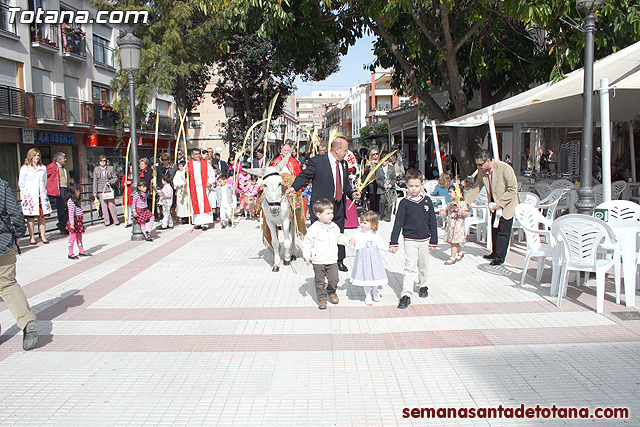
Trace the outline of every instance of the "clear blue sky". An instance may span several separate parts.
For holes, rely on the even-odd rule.
[[[373,35],[364,35],[364,38],[358,40],[355,45],[351,47],[346,56],[341,56],[340,65],[340,70],[325,80],[320,82],[303,82],[297,77],[294,84],[297,86],[296,97],[303,97],[311,95],[311,90],[315,91],[320,90],[342,90],[346,91],[351,87],[357,84],[370,81],[370,71],[363,68],[373,62],[374,58],[372,50],[372,44],[375,39]]]

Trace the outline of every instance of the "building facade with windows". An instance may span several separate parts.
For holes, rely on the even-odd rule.
[[[328,106],[336,104],[348,96],[348,91],[312,91],[310,97],[300,97],[296,99],[296,116],[299,122],[300,144],[308,151],[311,147],[307,144],[310,140],[309,132],[315,132],[318,137],[323,141],[323,130],[325,126],[325,119],[324,115]]]
[[[43,164],[51,163],[53,154],[60,151],[68,155],[67,168],[75,182],[89,183],[99,155],[106,155],[118,173],[123,175],[126,145],[117,135],[116,130],[120,117],[111,107],[115,99],[111,84],[119,66],[115,59],[116,41],[124,26],[92,23],[84,25],[68,21],[58,24],[31,24],[11,23],[9,19],[9,7],[16,7],[24,11],[44,10],[64,12],[84,10],[90,11],[90,18],[95,18],[97,10],[86,0],[0,0],[0,156],[7,161],[0,162],[0,176],[16,189],[19,168],[29,148],[36,147],[41,151]],[[161,121],[160,147],[169,147],[175,136],[171,97],[155,96],[150,108],[158,108]],[[152,156],[154,127],[148,125],[149,117],[140,117],[138,126],[141,130],[139,143],[140,157]],[[129,130],[125,128],[125,142]]]

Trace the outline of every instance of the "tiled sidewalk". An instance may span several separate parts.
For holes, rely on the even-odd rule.
[[[40,345],[27,354],[21,350],[21,336],[10,313],[1,302],[0,399],[3,403],[0,421],[8,425],[114,426],[119,425],[340,425],[518,425],[565,424],[563,420],[451,419],[434,420],[403,418],[404,407],[516,407],[522,404],[533,406],[628,407],[630,419],[593,422],[611,425],[640,425],[640,321],[622,322],[610,312],[636,310],[615,304],[610,281],[604,315],[595,314],[595,278],[588,287],[571,287],[559,310],[548,296],[549,267],[540,285],[530,276],[522,289],[519,285],[523,257],[512,250],[506,265],[494,269],[481,257],[487,251],[474,243],[467,244],[465,260],[447,267],[448,249],[444,243],[431,255],[429,296],[426,300],[415,297],[407,311],[396,307],[402,285],[403,254],[382,254],[390,281],[381,291],[382,300],[371,308],[364,305],[362,291],[349,286],[347,274],[342,273],[338,293],[341,303],[324,311],[317,310],[311,268],[300,259],[272,274],[269,254],[262,245],[257,222],[240,220],[233,229],[200,231],[183,226],[163,232],[152,242],[129,242],[130,228],[93,226],[84,237],[85,247],[96,256],[78,261],[66,260],[66,239],[26,249],[18,262],[18,279],[38,316]],[[388,237],[392,225],[382,222],[381,233]],[[529,273],[535,275],[536,262],[531,263]],[[580,426],[588,420],[568,422]],[[351,267],[353,252],[345,263]]]

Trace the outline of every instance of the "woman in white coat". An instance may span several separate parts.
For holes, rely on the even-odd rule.
[[[30,244],[35,245],[36,243],[34,233],[35,220],[38,219],[38,225],[40,237],[44,245],[49,243],[45,236],[46,227],[45,216],[51,214],[52,210],[47,194],[46,187],[46,182],[47,176],[46,167],[42,164],[40,151],[35,148],[31,148],[27,153],[25,161],[20,170],[19,181],[19,186],[21,193],[21,205],[23,213],[27,220],[28,229],[30,234]]]

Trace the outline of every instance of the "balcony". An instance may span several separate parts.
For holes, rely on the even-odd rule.
[[[23,90],[13,87],[0,85],[0,118],[7,120],[26,120],[26,96]]]
[[[66,100],[66,118],[67,124],[69,127],[90,128],[89,114],[89,110],[93,104],[79,99],[70,98]]]
[[[52,53],[58,52],[58,26],[53,24],[34,24],[31,28],[31,46],[38,49]]]
[[[64,124],[64,116],[65,102],[64,98],[49,94],[43,93],[35,93],[35,111],[36,119],[38,124],[49,124],[60,125]]]
[[[171,117],[163,115],[159,115],[158,122],[158,133],[168,133],[173,134],[175,129],[175,121]],[[143,131],[147,131],[155,133],[155,114],[149,113],[145,118],[139,125],[140,129]]]
[[[107,44],[99,40],[95,39],[93,41],[93,57],[94,65],[111,71],[115,71],[114,60],[114,49],[110,48]]]
[[[17,35],[17,31],[15,22],[11,23],[9,21],[9,5],[4,3],[0,3],[0,34],[13,39],[18,40],[19,36]]]
[[[118,122],[119,118],[119,114],[112,110],[111,107],[105,106],[98,104],[93,104],[94,112],[94,124],[96,127],[107,128],[115,128]]]
[[[68,28],[69,29],[63,29],[62,36],[62,57],[81,62],[86,60],[86,38],[85,33],[80,30]]]

